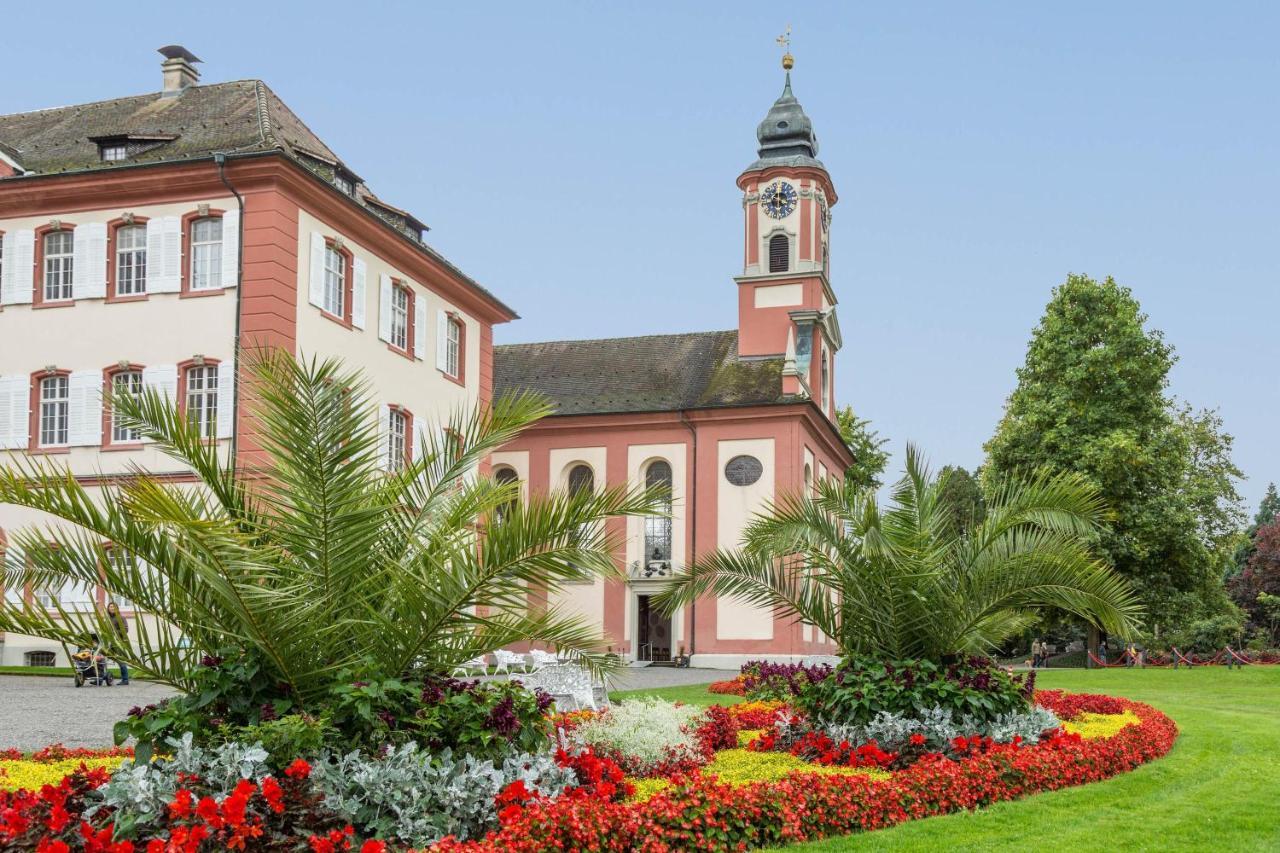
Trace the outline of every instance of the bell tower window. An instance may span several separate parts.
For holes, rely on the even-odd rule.
[[[790,242],[787,234],[776,234],[769,239],[768,249],[769,263],[769,273],[789,272],[790,267]]]

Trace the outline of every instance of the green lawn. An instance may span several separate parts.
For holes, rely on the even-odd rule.
[[[1215,667],[1192,670],[1047,671],[1038,676],[1038,686],[1128,697],[1157,707],[1176,720],[1181,733],[1172,751],[1162,759],[1105,782],[1048,793],[968,813],[911,822],[892,829],[793,847],[794,851],[986,851],[990,850],[1137,851],[1280,851],[1280,667],[1258,667],[1232,671]],[[651,691],[666,698],[709,704],[735,698],[714,696],[698,686]]]

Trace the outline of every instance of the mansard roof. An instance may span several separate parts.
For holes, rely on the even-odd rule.
[[[507,306],[421,240],[426,226],[411,214],[378,198],[369,187],[260,79],[189,86],[178,92],[156,92],[84,104],[0,116],[0,150],[28,176],[117,169],[208,159],[218,152],[233,155],[280,152],[330,185],[339,174],[351,182],[355,202],[458,274],[464,280],[515,316]],[[131,152],[125,161],[103,162],[99,145],[106,141],[128,143]],[[0,178],[1,185],[16,178]]]
[[[782,357],[739,358],[737,330],[634,337],[505,345],[494,347],[494,382],[496,395],[530,389],[551,399],[557,415],[628,413],[799,403],[802,398],[782,394]]]

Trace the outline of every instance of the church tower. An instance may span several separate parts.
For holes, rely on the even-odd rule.
[[[739,291],[739,356],[744,357],[785,355],[782,392],[812,399],[829,418],[834,416],[834,357],[842,344],[835,310],[836,300],[829,281],[829,224],[837,196],[831,177],[818,157],[818,141],[811,121],[792,92],[790,74],[794,60],[788,52],[782,59],[786,76],[784,90],[757,129],[758,157],[736,180],[743,193],[744,223],[744,263],[742,275],[735,277]]]

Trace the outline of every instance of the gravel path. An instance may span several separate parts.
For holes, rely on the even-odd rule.
[[[0,679],[0,749],[12,747],[27,751],[60,742],[67,746],[106,747],[112,745],[112,727],[130,708],[154,703],[173,693],[169,688],[142,681],[134,681],[128,686],[75,688],[70,677],[39,677],[2,675]],[[612,680],[611,691],[649,689],[705,683],[730,677],[733,673],[709,669],[679,669],[667,667],[626,668]]]
[[[154,703],[171,694],[170,688],[148,682],[133,681],[127,686],[75,688],[71,677],[0,676],[0,748],[16,747],[27,752],[59,741],[67,746],[107,748],[112,745],[112,727],[130,708]]]

